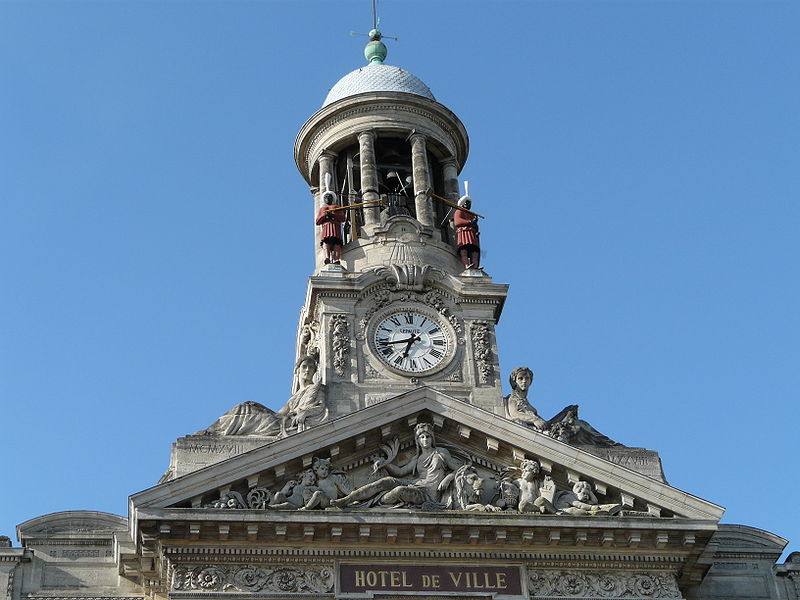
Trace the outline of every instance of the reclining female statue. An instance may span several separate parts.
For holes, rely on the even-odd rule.
[[[394,465],[386,459],[379,459],[374,466],[376,471],[383,468],[392,475],[361,486],[345,496],[331,501],[331,505],[337,507],[345,507],[351,504],[368,500],[373,500],[385,505],[399,505],[420,506],[426,503],[439,503],[442,493],[452,482],[455,471],[461,466],[444,447],[436,447],[432,423],[418,423],[415,428],[416,453],[409,461],[400,466]]]

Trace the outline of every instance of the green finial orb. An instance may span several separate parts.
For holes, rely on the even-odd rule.
[[[364,54],[369,64],[382,64],[387,55],[387,47],[380,41],[382,36],[381,32],[376,29],[372,29],[368,35],[371,41],[365,46]]]

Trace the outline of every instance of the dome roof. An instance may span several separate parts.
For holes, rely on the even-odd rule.
[[[343,98],[367,92],[403,92],[418,95],[435,101],[435,98],[427,85],[414,75],[398,67],[373,62],[344,76],[331,88],[324,101],[323,107]]]

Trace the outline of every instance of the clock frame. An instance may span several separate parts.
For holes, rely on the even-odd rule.
[[[410,377],[422,377],[438,372],[447,366],[455,356],[456,344],[455,332],[449,322],[429,308],[416,305],[402,305],[386,309],[373,315],[367,330],[367,346],[371,354],[386,368],[393,373]]]

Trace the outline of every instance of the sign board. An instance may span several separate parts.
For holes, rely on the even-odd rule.
[[[339,563],[338,568],[338,588],[337,595],[370,595],[375,592],[489,594],[500,596],[523,596],[523,591],[520,567],[515,565],[471,565],[455,564],[409,565],[393,563],[376,564],[372,563]]]

